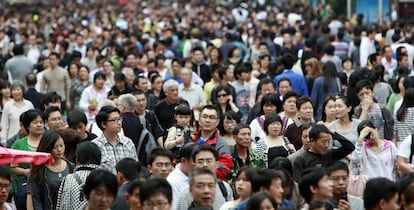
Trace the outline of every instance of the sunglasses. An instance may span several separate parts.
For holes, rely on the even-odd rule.
[[[221,94],[216,96],[218,97],[218,98],[227,96],[229,94]]]

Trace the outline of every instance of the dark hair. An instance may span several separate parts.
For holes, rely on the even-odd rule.
[[[320,180],[322,180],[327,174],[325,170],[320,168],[308,168],[303,171],[301,175],[301,179],[299,183],[299,189],[300,193],[308,204],[309,203],[311,202],[312,195],[311,186],[317,187]]]
[[[354,107],[352,105],[351,101],[350,101],[348,96],[341,94],[337,95],[336,96],[335,102],[337,100],[341,100],[345,104],[347,108],[350,107],[351,107],[351,109],[348,113],[349,120],[352,120],[352,117],[354,113]]]
[[[190,115],[190,116],[192,115],[192,111],[188,105],[184,104],[179,104],[179,105],[175,107],[174,114],[179,115]]]
[[[50,115],[53,112],[57,112],[57,110],[60,114],[61,112],[61,111],[59,107],[54,106],[50,106],[44,111],[43,116],[43,118],[45,122],[49,120],[48,119]]]
[[[57,92],[53,91],[51,92],[49,92],[44,95],[42,100],[42,104],[44,105],[48,105],[50,103],[55,103],[60,102],[62,101],[61,97]]]
[[[118,108],[111,106],[105,106],[101,108],[95,118],[96,122],[96,123],[101,130],[104,131],[104,126],[103,128],[102,123],[106,122],[108,120],[109,116],[112,112],[118,112],[116,113],[120,114],[120,110]]]
[[[358,135],[360,135],[360,133],[365,127],[376,128],[372,121],[370,120],[363,120],[363,121],[359,123],[358,128],[357,126]]]
[[[267,135],[269,134],[268,130],[268,126],[273,123],[275,122],[279,122],[282,126],[283,124],[283,122],[281,118],[276,114],[271,114],[267,116],[266,115],[266,119],[265,117],[263,128],[264,126],[264,131],[266,134]]]
[[[83,191],[85,195],[85,196],[88,200],[90,195],[91,191],[101,186],[105,187],[106,190],[115,198],[117,194],[118,189],[117,178],[114,174],[106,170],[100,169],[94,169],[88,176],[83,187]]]
[[[398,193],[398,188],[395,182],[391,181],[386,178],[374,178],[367,181],[363,196],[364,203],[364,207],[368,210],[374,209],[383,198],[387,202],[391,199]]]
[[[211,78],[215,72],[219,70],[222,66],[219,64],[213,64],[214,65],[211,65],[210,70]]]
[[[172,59],[171,64],[172,65],[174,63],[178,63],[182,68],[184,65],[184,61],[181,59],[177,57],[176,57]]]
[[[78,145],[82,140],[80,136],[77,132],[77,131],[71,128],[65,128],[67,129],[62,129],[58,130],[59,133],[62,137],[64,141],[65,147],[65,151],[64,153],[67,160],[73,163],[76,161],[76,149]]]
[[[342,65],[344,65],[344,63],[348,61],[351,62],[352,66],[353,65],[353,61],[352,58],[348,57],[344,58],[342,61]]]
[[[339,77],[337,71],[336,66],[333,62],[329,61],[327,61],[323,66],[323,70],[322,75],[324,79],[323,85],[323,89],[324,91],[328,91],[330,88],[332,84],[332,81]]]
[[[274,158],[269,164],[268,168],[273,169],[282,169],[286,170],[291,176],[293,174],[293,170],[291,161],[288,158],[279,156],[279,157]]]
[[[44,122],[43,115],[40,110],[36,109],[31,109],[25,112],[20,115],[21,119],[22,119],[21,122],[23,125],[23,126],[27,133],[29,133],[29,131],[30,123],[34,121],[36,118],[40,117],[43,122]]]
[[[323,105],[322,112],[321,121],[325,122],[327,117],[325,111],[327,105],[329,101],[334,101],[335,103],[336,99],[336,96],[329,96],[324,100]]]
[[[397,120],[400,121],[405,121],[407,109],[411,107],[414,107],[414,87],[411,87],[407,89],[404,95],[403,101],[401,106],[397,112]]]
[[[140,188],[144,182],[140,180],[137,179],[135,180],[131,182],[130,182],[128,187],[127,192],[129,195],[133,195],[134,191],[136,188]]]
[[[210,146],[202,145],[200,145],[194,149],[192,154],[192,158],[195,163],[196,159],[196,156],[201,152],[211,152],[213,155],[216,161],[218,161],[218,159],[219,155],[217,151],[214,147]]]
[[[189,183],[190,187],[194,185],[194,178],[200,175],[209,175],[215,178],[214,179],[216,182],[216,176],[215,172],[214,172],[207,168],[196,168],[190,172],[189,177]]]
[[[141,167],[141,164],[137,161],[131,158],[123,158],[117,162],[115,167],[117,172],[120,172],[124,176],[126,180],[131,181],[137,178],[139,175]]]
[[[117,81],[121,81],[125,82],[126,81],[126,77],[125,74],[121,72],[118,72],[114,74],[114,80]]]
[[[157,147],[152,150],[148,158],[148,162],[146,163],[151,166],[156,157],[165,157],[169,158],[172,163],[174,157],[170,150],[169,150],[165,148]]]
[[[219,118],[220,116],[219,117],[219,112],[218,108],[212,105],[207,105],[203,106],[204,107],[200,110],[200,114],[204,111],[202,110],[207,110],[205,109],[210,110],[215,110]]]
[[[242,124],[244,123],[240,124],[237,124],[233,129],[232,134],[234,135],[238,135],[241,129],[249,128],[247,129],[251,130],[250,126],[246,124]]]
[[[252,182],[253,178],[257,171],[257,169],[253,167],[247,165],[242,167],[241,167],[238,171],[237,175],[234,178],[233,182],[235,182],[242,173],[244,173],[246,178],[246,181]]]
[[[32,73],[28,73],[30,74],[27,74],[25,78],[26,80],[26,84],[29,85],[36,85],[37,81],[36,74]],[[2,89],[1,87],[0,89]]]
[[[88,123],[87,118],[85,114],[85,113],[75,109],[76,110],[70,111],[67,115],[67,122],[70,128],[74,128],[76,126],[80,123],[82,123],[86,126]]]
[[[402,79],[407,79],[408,77],[408,75],[404,74],[402,75],[400,75],[397,80],[395,84],[393,85],[393,89],[395,93],[400,93],[401,91],[399,87],[399,84]]]
[[[283,102],[282,100],[283,104],[288,100],[286,99],[289,99],[291,97],[295,97],[297,100],[300,96],[299,93],[298,93],[294,91],[290,91],[286,93],[283,98]]]
[[[406,175],[399,179],[396,183],[398,187],[399,195],[399,199],[401,202],[402,196],[408,187],[414,183],[414,174],[406,174]]]
[[[12,50],[14,55],[16,56],[21,55],[25,54],[24,53],[24,50],[23,45],[19,44],[18,44],[14,46]]]
[[[241,76],[242,73],[248,73],[249,71],[249,67],[248,69],[246,65],[236,65],[235,69],[233,73],[236,80],[240,77],[238,76]]]
[[[281,111],[282,111],[283,107],[282,103],[277,95],[273,93],[269,93],[265,95],[264,95],[261,101],[261,105],[260,114],[264,114],[263,107],[266,105],[274,105],[276,108],[276,114]]]
[[[106,81],[106,79],[107,79],[105,74],[103,72],[99,71],[95,73],[93,79],[93,83],[95,83],[98,78],[100,78]]]
[[[261,204],[264,200],[268,199],[271,203],[274,209],[278,209],[278,205],[275,200],[274,197],[267,192],[257,192],[250,198],[247,204],[246,210],[255,210],[260,209]]]
[[[224,128],[224,120],[234,120],[238,125],[241,121],[241,120],[240,116],[236,113],[232,111],[227,111],[220,116],[220,121],[218,126],[217,127],[220,133],[220,135],[226,135],[228,133]]]
[[[181,160],[183,158],[187,160],[193,159],[192,158],[193,151],[199,146],[196,143],[192,142],[187,142],[189,143],[185,143],[181,148],[179,155],[179,159]]]
[[[156,194],[161,194],[166,197],[169,203],[173,202],[172,201],[172,188],[171,186],[166,179],[160,178],[152,178],[146,181],[141,185],[140,192],[146,192],[144,193],[140,193],[140,196],[141,204],[152,196]]]
[[[91,164],[100,165],[101,161],[101,152],[98,146],[94,143],[90,141],[87,141],[79,143],[76,149],[76,158],[77,162],[82,165]]]
[[[275,170],[271,169],[261,169],[257,171],[257,173],[253,176],[252,183],[252,188],[253,192],[259,192],[262,187],[266,188],[267,190],[271,185],[273,180],[278,179],[282,180],[281,179],[281,176]]]
[[[291,87],[291,80],[289,79],[290,78],[284,77],[279,80],[277,85],[278,85],[279,88],[281,82],[286,81],[288,82]]]
[[[413,201],[414,203],[414,186],[410,186],[409,188],[404,191],[405,204],[407,205],[412,203]]]
[[[295,56],[291,55],[293,54],[287,53],[282,56],[282,62],[285,69],[292,69],[293,66],[296,61],[296,60]]]
[[[309,132],[309,137],[311,142],[312,140],[316,141],[319,137],[320,133],[325,133],[329,134],[331,133],[330,130],[324,125],[316,124],[312,126]]]
[[[0,177],[3,178],[4,178],[10,181],[11,183],[11,178],[10,174],[4,166],[0,166]]]
[[[329,162],[324,167],[326,172],[329,177],[333,172],[341,170],[346,171],[347,175],[349,175],[349,169],[348,165],[341,161],[337,160]]]
[[[298,98],[296,102],[296,106],[297,110],[300,110],[301,106],[306,103],[308,102],[312,104],[313,104],[312,101],[312,99],[308,96],[302,96]]]
[[[360,91],[364,88],[366,88],[372,91],[373,91],[373,86],[372,82],[368,81],[370,80],[364,79],[356,83],[355,87],[355,91],[357,95],[358,95]]]
[[[317,210],[323,208],[325,210],[332,210],[334,209],[331,204],[327,201],[320,200],[316,200],[311,203],[310,202],[309,209],[307,210]]]

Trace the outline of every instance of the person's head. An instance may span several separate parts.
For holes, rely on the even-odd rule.
[[[373,67],[374,66],[381,63],[381,57],[379,53],[373,53],[369,55],[368,58],[368,64]]]
[[[194,47],[191,51],[191,55],[193,59],[196,63],[202,63],[204,59],[204,49],[202,47],[198,46]]]
[[[71,79],[77,79],[78,77],[79,70],[80,66],[78,63],[73,62],[69,64],[68,71],[69,75]]]
[[[240,117],[235,112],[231,111],[227,111],[222,115],[219,126],[218,127],[219,130],[221,135],[232,134],[233,130],[237,124],[239,124],[241,121]]]
[[[237,124],[234,128],[232,132],[233,136],[233,140],[234,139],[237,146],[244,148],[246,148],[246,149],[250,147],[252,141],[251,136],[251,129],[249,125],[245,124]]]
[[[349,100],[348,96],[342,95],[337,95],[335,101],[335,117],[339,119],[343,118],[347,118],[352,121],[352,117],[354,113],[354,110],[350,100]]]
[[[335,47],[333,45],[329,45],[325,47],[324,50],[325,54],[330,55],[328,56],[333,56],[335,51]]]
[[[220,121],[218,109],[214,106],[210,105],[206,105],[201,109],[199,119],[199,125],[202,133],[203,132],[214,132]]]
[[[279,136],[280,136],[282,128],[283,122],[281,118],[276,114],[271,114],[266,116],[263,127],[266,134],[266,135],[274,137]]]
[[[12,50],[14,55],[16,56],[23,55],[24,53],[24,49],[22,45],[18,44],[14,46]]]
[[[20,81],[16,81],[12,83],[10,87],[11,93],[11,95],[15,101],[18,101],[23,100],[23,97],[25,90],[23,83]]]
[[[275,114],[279,113],[282,109],[282,103],[279,98],[276,94],[269,93],[269,94],[264,95],[261,101],[261,112],[266,116],[268,116],[270,114]]]
[[[256,169],[252,167],[248,166],[243,166],[238,172],[235,178],[234,179],[234,185],[236,193],[237,196],[242,198],[243,199],[250,197],[253,193],[252,188],[252,179],[256,172]]]
[[[156,148],[152,150],[148,159],[147,167],[153,177],[159,177],[165,179],[166,179],[172,170],[173,155],[168,149],[162,148]]]
[[[99,111],[95,119],[98,126],[104,133],[112,134],[116,134],[120,132],[122,128],[122,119],[120,115],[120,110],[117,108],[113,106],[103,106]]]
[[[148,89],[148,79],[145,77],[140,75],[140,76],[135,77],[133,84],[134,84],[134,88],[141,90],[146,92]]]
[[[118,184],[119,186],[123,184],[126,181],[132,181],[138,178],[140,172],[141,166],[141,164],[135,160],[131,158],[123,158],[117,162],[115,168],[116,168]]]
[[[260,94],[264,96],[265,95],[270,93],[274,93],[276,92],[276,88],[275,84],[272,79],[266,78],[264,78],[260,80],[258,85],[260,90]]]
[[[299,190],[301,195],[302,195],[306,202],[310,204],[312,201],[318,199],[325,200],[333,197],[333,183],[328,177],[327,173],[324,169],[316,168],[310,168],[303,171],[301,175],[301,179],[299,183]]]
[[[78,73],[79,77],[79,79],[82,81],[87,81],[89,78],[89,73],[90,71],[88,66],[84,65],[80,66]]]
[[[283,77],[285,78],[281,78],[278,83],[278,93],[282,96],[283,96],[288,92],[292,90],[291,82],[289,78]]]
[[[39,152],[43,152],[50,153],[53,157],[56,161],[56,159],[60,159],[64,157],[65,147],[65,145],[62,136],[56,131],[51,130],[49,131],[45,131],[43,134],[36,151]]]
[[[189,143],[185,143],[181,148],[177,162],[180,162],[180,168],[183,173],[187,175],[188,175],[190,171],[194,168],[194,163],[192,157],[193,152],[198,146],[197,144],[192,142],[187,142]]]
[[[309,132],[310,148],[311,151],[317,154],[322,154],[320,155],[326,154],[326,153],[328,149],[331,136],[330,130],[326,127],[326,126],[317,124],[312,126]]]
[[[254,193],[261,191],[270,193],[273,198],[275,199],[278,204],[282,203],[283,197],[282,179],[279,173],[272,169],[262,169],[257,171],[258,172],[253,175],[252,184],[252,188]]]
[[[261,42],[259,45],[259,54],[262,55],[268,55],[269,53],[268,46],[266,42]]]
[[[322,68],[321,64],[319,60],[315,58],[308,58],[304,63],[307,74],[308,75],[313,78],[318,76],[322,75]]]
[[[247,205],[246,210],[274,210],[278,209],[278,204],[274,198],[270,193],[266,192],[257,192],[259,193],[255,193],[250,199]]]
[[[117,194],[118,189],[117,180],[116,176],[110,172],[102,169],[95,169],[90,173],[86,179],[85,183],[83,187],[83,191],[87,200],[88,200],[87,205],[87,209],[94,209],[105,210],[110,208]]]
[[[218,81],[220,80],[219,73],[218,73],[220,68],[221,68],[223,67],[219,64],[212,64],[210,68],[210,74],[212,79],[213,77],[214,81]]]
[[[118,99],[118,107],[122,113],[125,112],[134,112],[137,106],[137,100],[135,96],[131,94],[122,94]]]
[[[25,78],[26,82],[26,85],[29,87],[34,87],[36,85],[37,81],[37,79],[36,74],[32,73],[28,73],[30,74],[27,74]],[[8,86],[9,90],[10,92],[10,82]],[[1,88],[0,86],[0,90],[3,90],[2,86]]]
[[[411,186],[407,188],[404,192],[404,198],[405,196],[404,203],[404,209],[409,210],[413,210],[414,208],[414,186]]]
[[[76,150],[77,146],[82,140],[82,138],[78,135],[77,131],[71,128],[64,128],[66,129],[61,129],[57,130],[64,140],[65,148],[64,156],[66,160],[74,163],[76,160]]]
[[[193,71],[191,69],[187,68],[183,68],[181,69],[179,74],[183,84],[186,85],[190,85],[192,80],[192,75]]]
[[[85,113],[75,109],[76,110],[70,111],[67,115],[67,122],[69,127],[76,130],[81,137],[83,137],[87,135],[86,132],[86,126],[88,123]]]
[[[140,189],[143,183],[143,181],[139,180],[135,180],[131,182],[130,182],[128,187],[127,192],[125,195],[125,201],[129,204],[130,208],[130,210],[142,210],[142,205],[140,199]]]
[[[35,136],[39,136],[43,134],[44,130],[44,122],[41,111],[36,109],[31,109],[21,114],[22,119],[21,122],[22,123],[25,130],[29,135]]]
[[[282,56],[282,62],[285,69],[292,69],[293,66],[296,61],[296,59],[292,54],[288,53],[287,53]]]
[[[189,106],[185,104],[181,104],[177,106],[176,105],[174,112],[174,117],[178,125],[184,127],[188,126],[190,122],[192,114],[192,112]]]
[[[324,101],[322,108],[322,116],[321,120],[326,123],[327,119],[335,119],[335,103],[336,97],[334,96],[328,96]]]
[[[216,99],[218,104],[222,105],[227,104],[231,96],[231,90],[229,86],[224,86],[220,84],[215,88],[216,90]]]
[[[183,61],[179,58],[174,58],[171,62],[172,72],[174,76],[179,76],[181,70],[184,65]]]
[[[122,90],[125,89],[126,85],[126,78],[125,74],[121,72],[118,72],[114,74],[114,78],[115,86],[118,90]]]
[[[46,93],[43,97],[42,102],[42,103],[45,109],[46,109],[51,106],[55,106],[60,108],[61,106],[61,96],[56,92],[54,91]]]
[[[345,70],[352,69],[353,65],[353,61],[352,59],[347,57],[348,58],[346,58],[342,60],[342,65]]]
[[[49,56],[49,59],[51,68],[54,68],[58,66],[60,60],[60,56],[59,53],[53,52],[51,52]]]
[[[385,45],[382,49],[382,55],[386,58],[391,58],[393,54],[393,51],[390,45]]]
[[[137,102],[136,109],[136,111],[141,112],[145,112],[147,104],[147,100],[145,92],[142,90],[139,89],[134,92],[134,95]]]
[[[76,161],[77,165],[90,165],[88,164],[100,165],[101,159],[101,152],[99,148],[96,144],[89,141],[85,141],[87,142],[82,142],[77,146],[76,151]]]
[[[55,106],[48,106],[50,107],[46,108],[43,114],[43,117],[46,124],[48,128],[52,130],[56,130],[61,129],[64,123],[63,120],[62,114],[60,108]]]
[[[110,60],[105,60],[103,63],[103,67],[102,72],[106,75],[111,75],[114,69],[114,65],[112,61]]]
[[[400,121],[404,121],[406,116],[405,117],[408,108],[413,107],[414,107],[414,87],[411,87],[407,89],[404,95],[403,101],[401,106],[399,110],[397,112],[397,120]]]
[[[139,197],[140,195],[141,205],[143,206],[143,210],[150,210],[155,208],[153,207],[157,207],[157,209],[162,210],[167,210],[171,209],[172,199],[172,188],[170,184],[169,184],[167,180],[160,178],[150,178],[150,179],[146,181],[141,185],[140,192]]]
[[[11,181],[11,177],[9,173],[5,167],[1,166],[0,167],[0,204],[2,207],[5,202],[6,202],[12,188]]]
[[[362,80],[358,82],[357,81],[355,88],[355,90],[360,101],[367,100],[367,99],[371,99],[372,100],[374,96],[373,95],[373,83],[368,80]]]
[[[398,66],[402,66],[407,67],[409,66],[409,62],[408,55],[404,54],[400,55],[402,56],[397,57],[397,62]]]
[[[206,168],[196,168],[190,173],[189,178],[189,190],[192,197],[193,201],[195,207],[205,207],[212,208],[213,203],[215,198],[217,178],[216,177],[215,172],[210,170]]]
[[[105,74],[103,72],[99,71],[97,72],[96,72],[93,78],[93,84],[96,88],[100,89],[104,88],[105,83],[107,78]]]
[[[283,109],[285,112],[292,113],[296,113],[298,109],[296,108],[296,104],[297,100],[300,96],[297,92],[291,91],[287,92],[283,98]]]
[[[234,76],[236,80],[239,80],[245,82],[243,81],[247,81],[249,72],[249,67],[248,69],[246,65],[240,65],[236,66],[236,67],[234,71]]]
[[[162,87],[164,92],[166,96],[166,100],[171,103],[175,103],[179,100],[178,91],[178,82],[174,80],[171,79],[164,82],[163,87]]]
[[[9,98],[11,97],[10,82],[7,80],[0,79],[0,100],[1,102],[3,98]],[[36,77],[36,75],[32,74],[34,77],[35,79]],[[26,77],[26,82],[27,80],[27,75]]]
[[[363,129],[369,130],[369,134],[364,137],[365,139],[363,140],[375,141],[373,140],[379,139],[378,132],[378,131],[374,124],[371,120],[363,120],[363,121],[359,123],[357,128],[358,134],[358,136],[360,136]]]
[[[296,107],[298,111],[299,118],[302,120],[308,121],[312,119],[313,117],[313,109],[312,100],[310,97],[306,96],[302,96],[298,98],[296,102]]]
[[[327,174],[329,178],[333,183],[333,195],[336,197],[340,197],[342,192],[347,191],[349,174],[349,170],[348,165],[343,162],[339,161],[333,161],[325,165],[325,169]]]
[[[201,145],[194,149],[192,156],[193,160],[195,164],[195,168],[207,168],[211,170],[211,171],[215,171],[218,166],[218,153],[214,147]]]
[[[301,132],[301,138],[302,144],[306,152],[310,147],[310,143],[309,132],[311,128],[311,124],[307,123],[308,124],[303,124],[300,126]]]
[[[312,201],[309,205],[309,210],[334,210],[333,206],[329,201],[325,200],[318,200],[320,199]]]
[[[367,181],[363,196],[364,204],[365,209],[370,210],[380,209],[395,210],[399,209],[398,198],[398,188],[396,184],[392,181],[386,178],[374,178]]]

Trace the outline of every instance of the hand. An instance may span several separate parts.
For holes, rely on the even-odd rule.
[[[350,205],[349,201],[343,200],[345,199],[340,199],[338,203],[338,208],[336,209],[341,210],[350,210],[351,208],[350,209]]]
[[[287,146],[289,150],[296,152],[296,150],[294,146],[294,145],[289,143]]]
[[[183,144],[184,143],[184,139],[183,135],[181,136],[176,138],[175,143],[177,145]]]
[[[358,140],[359,141],[361,141],[359,142],[366,140],[364,139],[370,132],[371,134],[371,129],[373,128],[371,128],[367,126],[368,127],[363,128],[360,133]]]
[[[71,110],[72,106],[71,108],[71,104],[68,100],[66,103],[66,110]]]
[[[233,104],[233,97],[230,93],[228,96],[228,98],[229,104]]]
[[[30,173],[30,169],[24,169],[24,175],[27,177],[29,177]]]
[[[373,99],[368,97],[368,98],[363,99],[363,100],[361,104],[362,109],[366,111],[369,110],[374,102],[373,103]]]

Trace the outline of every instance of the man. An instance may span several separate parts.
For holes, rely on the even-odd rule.
[[[375,178],[370,180],[366,184],[366,189],[365,187],[363,198],[364,202],[364,206],[366,210],[379,210],[383,209],[390,210],[395,210],[399,209],[398,196],[398,188],[397,184],[385,178]]]
[[[284,97],[288,92],[292,91],[292,86],[291,81],[287,78],[281,78],[279,81],[278,85],[277,83],[279,99],[280,99],[282,102]]]
[[[340,58],[334,54],[335,52],[335,48],[333,45],[329,45],[325,47],[324,52],[325,52],[321,59],[321,62],[324,64],[328,62],[329,61],[333,62],[335,64],[337,72],[342,72],[342,62]]]
[[[194,170],[190,173],[189,182],[190,188],[189,188],[192,198],[193,196],[193,201],[188,209],[196,208],[200,208],[213,209],[213,205],[216,191],[216,187],[217,180],[214,172],[206,168],[199,168]]]
[[[336,33],[335,41],[332,42],[332,46],[333,45],[335,49],[334,54],[336,56],[340,59],[342,60],[348,57],[349,45],[345,40],[344,42],[344,29],[340,29],[342,30],[339,30],[337,34]]]
[[[139,61],[135,53],[130,52],[132,53],[128,53],[125,57],[125,61],[126,67],[131,68],[136,76],[142,73],[145,73],[141,70],[143,69],[138,68],[138,63]]]
[[[363,67],[367,66],[368,56],[374,53],[376,53],[375,42],[374,37],[375,39],[375,32],[371,29],[367,29],[365,33],[363,31],[362,37],[361,35],[360,54],[360,63],[361,67]]]
[[[333,200],[337,203],[336,208],[341,209],[363,209],[363,201],[361,198],[350,195],[347,195],[347,199],[344,199],[343,194],[347,191],[349,179],[349,166],[344,163],[340,161],[335,161],[325,165],[325,169],[329,178],[333,184]]]
[[[148,83],[149,83],[147,78],[143,76],[137,76],[134,80],[133,85],[134,83],[133,87],[137,90],[141,90],[144,92],[148,102],[146,104],[146,108],[152,111],[154,111],[155,107],[157,103],[157,99],[154,95],[148,88]]]
[[[163,145],[163,138],[164,130],[161,126],[159,122],[157,117],[153,111],[146,109],[147,103],[147,99],[144,91],[140,90],[138,90],[134,92],[134,93],[137,103],[135,111],[136,113],[140,118],[144,125],[147,129],[154,137],[159,145]]]
[[[193,68],[192,70],[200,76],[204,83],[204,84],[211,80],[210,70],[210,66],[205,63],[204,58],[204,50],[202,47],[198,46],[195,47],[191,49],[191,55],[193,62]]]
[[[323,167],[327,163],[332,160],[339,160],[346,157],[349,154],[355,149],[355,146],[347,139],[336,132],[331,131],[323,125],[313,125],[309,132],[310,146],[309,150],[302,154],[297,157],[294,163],[293,172],[295,182],[296,181],[300,181],[301,174],[305,169],[314,167],[319,168]],[[339,141],[342,146],[338,148],[328,149],[331,138]]]
[[[155,208],[156,206],[158,210],[170,210],[171,208],[172,196],[172,189],[168,182],[164,179],[160,178],[155,178],[147,180],[143,183],[140,189],[140,193],[139,195],[141,202],[142,207],[143,205],[143,210],[151,210]]]
[[[234,75],[234,65],[227,65],[229,66],[224,66],[219,69],[218,72],[219,80],[220,78],[219,84],[220,84],[225,87],[229,86],[229,87],[231,90],[231,94],[234,100],[236,97],[236,92],[233,86],[230,84],[231,80],[231,79]],[[212,104],[217,104],[217,87],[219,86],[216,86],[212,89],[210,98]]]
[[[325,170],[313,168],[309,168],[301,174],[301,178],[299,184],[299,189],[300,193],[303,197],[309,206],[313,201],[320,200],[324,201],[328,205],[333,208],[335,205],[334,201],[332,200],[333,196],[333,183],[329,178]],[[349,209],[349,203],[342,201],[339,205],[339,209]]]
[[[135,115],[135,110],[137,105],[137,101],[135,97],[131,94],[124,94],[119,97],[118,102],[118,107],[121,112],[121,116],[123,120],[122,124],[122,128],[125,135],[126,136],[131,139],[137,149],[138,147],[141,133],[144,125],[141,124],[139,116]]]
[[[194,150],[197,146],[197,144],[191,142],[184,145],[183,146],[180,151],[179,160],[180,161],[176,166],[172,172],[168,175],[167,180],[170,184],[172,187],[173,192],[173,196],[172,209],[175,209],[179,194],[186,188],[189,186],[188,183],[188,177],[190,172],[194,167],[194,163],[192,159],[192,154]]]
[[[227,143],[219,134],[217,127],[220,121],[219,117],[219,113],[216,107],[210,105],[206,105],[201,109],[200,114],[199,122],[200,132],[198,132],[193,141],[200,145],[204,145],[213,146],[219,154],[230,154],[230,149]]]
[[[132,182],[131,182],[127,190],[127,192],[125,195],[125,200],[128,204],[130,206],[130,210],[142,210],[142,207],[140,199],[140,189],[144,181],[136,180]]]
[[[241,119],[241,122],[246,122],[250,108],[249,106],[250,90],[249,86],[246,83],[248,75],[249,70],[247,66],[245,65],[237,65],[234,72],[235,81],[231,83],[234,88],[236,96],[235,100],[237,106],[243,115]]]
[[[17,45],[13,47],[13,51],[14,57],[6,61],[5,66],[5,71],[10,73],[10,74],[12,78],[9,78],[9,81],[24,81],[27,74],[28,74],[33,71],[32,70],[34,65],[33,64],[29,59],[24,56],[24,50],[22,45]]]
[[[206,105],[206,100],[204,96],[202,87],[197,84],[194,84],[190,81],[192,81],[192,72],[191,70],[186,68],[182,68],[180,72],[180,77],[182,82],[179,86],[179,97],[189,102],[190,108],[194,111],[200,111],[203,106]]]
[[[132,87],[128,86],[125,74],[121,72],[117,72],[116,74],[115,72],[114,79],[115,82],[114,87],[113,85],[108,93],[108,97],[115,96],[115,97],[119,97],[120,95],[125,94],[131,93],[135,90]]]
[[[260,158],[256,152],[250,149],[252,141],[251,136],[251,129],[249,125],[245,124],[239,124],[234,127],[233,132],[233,138],[236,143],[234,146],[230,146],[232,158],[233,158],[233,167],[228,177],[228,180],[232,180],[236,177],[239,170],[244,166],[250,166],[257,169],[266,168],[265,162]]]
[[[60,59],[58,54],[53,52],[49,56],[50,64],[50,68],[43,71],[43,76],[40,85],[41,91],[39,92],[45,93],[55,91],[62,97],[62,110],[71,109],[71,105],[69,99],[69,94],[71,85],[71,81],[67,70],[64,69],[58,65]]]
[[[246,124],[250,124],[259,114],[261,110],[261,98],[265,95],[269,94],[270,93],[276,93],[276,86],[272,79],[266,78],[263,79],[261,79],[258,85],[259,87],[258,89],[260,90],[259,94],[257,97],[258,99],[256,103],[251,109],[249,113],[249,115],[247,119]]]
[[[154,111],[157,117],[158,118],[163,129],[166,130],[172,126],[175,122],[174,114],[174,110],[176,106],[183,103],[188,105],[187,101],[180,98],[179,97],[179,90],[178,83],[174,80],[169,80],[163,83],[163,90],[166,96],[166,98],[158,104],[156,106]]]
[[[42,104],[43,96],[43,94],[37,91],[35,88],[37,81],[36,74],[32,73],[30,73],[26,75],[25,80],[26,78],[26,83],[27,89],[25,93],[24,94],[24,98],[27,100],[31,101],[34,107],[35,108],[41,110],[44,108]]]
[[[310,146],[309,133],[311,126],[311,124],[302,124],[300,127],[301,131],[302,147],[298,150],[292,154],[291,154],[287,157],[290,161],[292,164],[292,168],[297,157],[309,150]]]
[[[391,78],[393,71],[397,66],[397,60],[392,57],[393,55],[393,51],[390,45],[385,45],[382,49],[382,56],[381,63],[385,68],[386,71],[385,72],[388,76],[388,78]],[[388,79],[385,80],[388,81]],[[408,57],[407,58],[408,60]]]
[[[115,167],[118,161],[124,158],[131,158],[135,160],[138,160],[134,144],[133,144],[132,140],[127,137],[118,135],[122,128],[122,119],[120,115],[120,111],[116,107],[108,106],[103,106],[99,112],[96,117],[96,123],[103,133],[102,136],[97,138],[92,141],[93,143],[97,144],[100,149],[102,154],[102,158],[100,167],[108,170],[115,174],[116,174]]]
[[[111,207],[112,210],[125,210],[131,208],[125,200],[125,196],[129,187],[131,182],[138,178],[140,170],[139,163],[133,159],[129,158],[124,158],[119,161],[116,165],[117,176],[118,186],[119,186],[117,196],[114,201]]]
[[[54,91],[53,92],[49,92],[45,94],[44,94],[42,102],[43,106],[43,109],[46,109],[51,106],[55,106],[61,108],[61,96]]]
[[[151,177],[157,177],[161,178],[166,179],[171,172],[173,167],[172,163],[173,159],[173,155],[168,149],[162,148],[154,148],[156,149],[152,150],[150,155],[148,159],[147,167],[151,174]]]
[[[88,123],[85,113],[78,110],[74,110],[70,112],[69,112],[67,116],[67,120],[69,128],[71,128],[77,131],[78,135],[81,137],[82,141],[91,141],[97,137],[96,135],[87,131],[86,130],[86,126]]]
[[[62,114],[60,108],[55,106],[50,106],[44,111],[43,116],[45,123],[46,129],[51,130],[58,130],[63,128],[64,124]]]
[[[284,190],[282,187],[282,178],[280,174],[274,170],[272,169],[262,169],[257,171],[258,172],[253,175],[252,181],[251,179],[252,191],[253,193],[260,192],[267,192],[274,198],[278,205],[282,204],[283,198],[283,194]],[[250,198],[243,201],[237,206],[236,210],[246,210],[248,204],[250,200]]]
[[[301,75],[297,74],[292,71],[292,68],[296,61],[294,56],[288,53],[288,54],[283,55],[282,60],[283,65],[285,69],[282,74],[277,75],[274,79],[274,84],[278,84],[280,79],[285,77],[289,79],[290,80],[292,85],[292,89],[302,95],[307,96],[309,95],[308,91],[307,84],[303,75]]]
[[[24,46],[24,50],[25,54],[30,61],[31,61],[33,65],[37,65],[38,62],[41,55],[42,46],[38,45],[36,42],[36,35],[33,34],[29,36],[29,43]]]
[[[9,197],[10,192],[12,188],[11,181],[11,177],[9,173],[6,169],[5,167],[1,166],[0,169],[0,190],[1,188],[0,195],[0,208],[6,210],[11,210],[16,209],[15,205],[7,202],[7,198]]]
[[[180,76],[182,68],[183,68],[184,64],[182,60],[178,58],[174,58],[171,62],[171,65],[172,75],[168,75],[164,80],[166,81],[170,79],[172,79],[176,81],[180,84],[182,83],[182,80]],[[190,73],[192,73],[191,71]]]
[[[195,165],[194,167],[195,169],[200,168],[205,168],[213,172],[215,172],[218,167],[218,154],[216,150],[212,147],[208,146],[199,146],[193,151],[192,158]],[[216,187],[216,191],[213,204],[213,209],[218,209],[227,201],[233,200],[233,193],[230,186],[225,182],[217,179]],[[176,208],[177,210],[186,209],[190,206],[194,198],[193,198],[188,190],[184,189],[180,194],[178,198]]]

